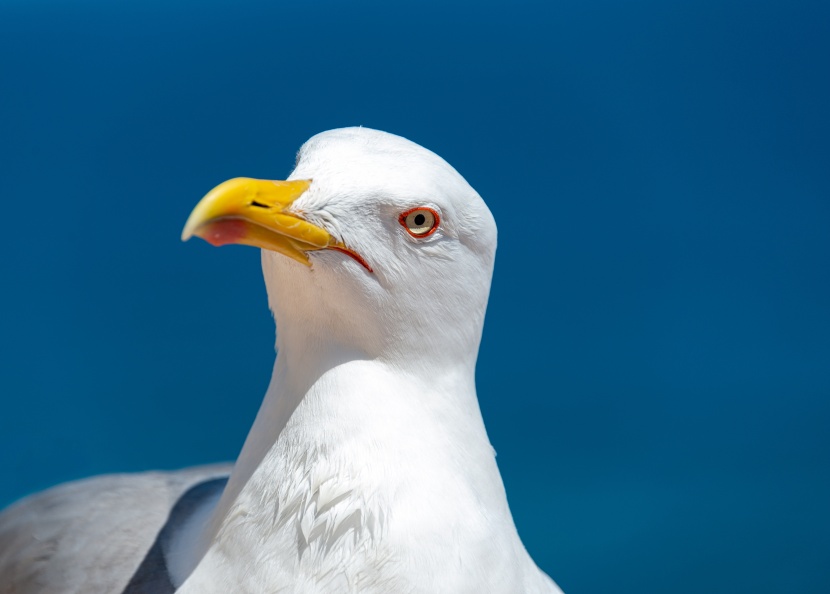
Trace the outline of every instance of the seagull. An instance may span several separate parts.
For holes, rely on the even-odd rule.
[[[260,248],[263,274],[277,330],[277,354],[270,385],[236,463],[173,471],[101,476],[61,485],[19,501],[0,514],[0,594],[69,593],[155,594],[366,593],[561,593],[556,584],[538,568],[519,539],[478,404],[474,377],[497,244],[496,224],[484,201],[457,171],[436,154],[402,137],[361,126],[320,132],[301,147],[295,168],[285,182],[236,178],[218,185],[197,204],[185,225],[182,239],[198,236],[215,245],[244,244]]]

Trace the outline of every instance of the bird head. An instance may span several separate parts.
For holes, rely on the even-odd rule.
[[[191,213],[182,234],[184,240],[196,235],[216,245],[239,243],[262,248],[262,266],[270,303],[278,327],[278,344],[306,344],[306,351],[323,351],[334,345],[363,358],[385,359],[396,364],[437,370],[443,366],[474,366],[489,292],[497,238],[495,222],[483,200],[458,172],[436,154],[402,137],[366,128],[344,128],[324,132],[309,139],[298,152],[296,167],[285,182],[238,178],[222,183],[207,194]]]

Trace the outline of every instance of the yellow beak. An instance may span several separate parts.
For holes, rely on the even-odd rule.
[[[216,246],[234,243],[254,246],[278,252],[310,266],[307,252],[339,245],[327,231],[285,210],[309,188],[311,182],[307,180],[283,181],[260,180],[248,178],[234,178],[219,185],[209,192],[197,205],[189,216],[182,233],[182,240],[187,241],[194,234]]]

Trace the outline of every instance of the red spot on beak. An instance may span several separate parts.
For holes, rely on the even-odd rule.
[[[228,219],[212,222],[196,233],[210,244],[217,247],[225,245],[239,243],[240,239],[244,238],[247,232],[245,222],[237,219]]]

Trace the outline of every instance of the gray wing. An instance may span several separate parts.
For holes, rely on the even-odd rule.
[[[0,594],[118,594],[123,591],[149,552],[175,504],[188,489],[202,481],[229,475],[230,465],[215,465],[170,472],[152,472],[136,474],[106,475],[60,485],[22,500],[0,513]]]

